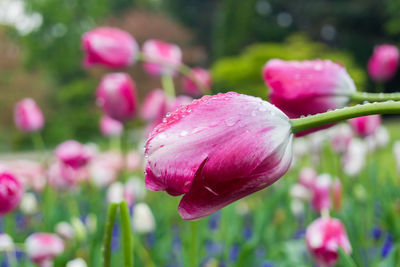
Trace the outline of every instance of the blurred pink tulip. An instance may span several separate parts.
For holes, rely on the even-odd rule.
[[[117,28],[107,27],[99,27],[84,34],[82,40],[82,49],[85,51],[84,66],[89,67],[98,64],[113,68],[119,68],[126,67],[134,63],[138,55],[139,50],[138,45],[134,38],[127,32]]]
[[[155,89],[149,93],[146,97],[143,104],[141,111],[142,118],[150,122],[160,122],[167,112],[167,104],[168,100],[167,96],[163,90],[161,89]]]
[[[204,89],[211,88],[212,84],[212,80],[210,72],[208,70],[201,68],[193,68],[189,74],[190,78],[187,77],[183,77],[182,82],[182,86],[183,92],[189,95],[196,97],[196,96],[200,96],[204,93]]]
[[[155,76],[168,75],[174,75],[182,63],[182,53],[180,48],[176,45],[157,40],[148,40],[143,44],[142,51],[145,62],[143,64],[145,71],[151,75]]]
[[[107,115],[116,120],[121,121],[125,121],[133,118],[136,112],[137,104],[136,88],[135,84],[128,74],[124,73],[111,73],[104,76],[101,81],[96,94],[97,103],[103,110]]]
[[[120,136],[122,133],[124,129],[124,127],[122,123],[120,121],[112,119],[112,118],[106,115],[103,115],[100,121],[100,127],[101,133],[105,136],[111,137],[112,136]]]
[[[309,167],[305,167],[300,171],[298,179],[298,183],[309,189],[311,189],[313,188],[318,176],[316,171],[313,168]]]
[[[152,132],[146,144],[146,156],[147,160],[145,182],[147,188],[154,191],[163,190],[173,196],[184,195],[180,202],[178,210],[181,216],[188,221],[203,218],[235,201],[270,185],[279,179],[289,168],[292,157],[292,140],[291,127],[287,116],[278,109],[266,101],[253,97],[230,92],[213,96],[206,96],[178,109],[163,120]]]
[[[315,181],[312,191],[313,191],[312,197],[311,204],[314,210],[320,213],[325,211],[329,211],[331,207],[331,184],[332,184],[330,175],[326,174],[322,174],[317,177],[316,183]]]
[[[366,116],[354,118],[355,119],[350,119],[349,122],[353,129],[355,133],[361,137],[366,137],[370,135],[373,135],[379,128],[381,124],[381,119],[380,115],[369,115],[371,116]]]
[[[25,241],[26,252],[31,260],[37,264],[41,267],[46,267],[51,266],[54,259],[64,251],[64,244],[63,240],[54,234],[48,233],[34,233],[29,236]]]
[[[24,190],[22,184],[18,181],[16,177],[10,173],[0,170],[0,217],[5,214],[15,209],[19,204],[23,194]]]
[[[392,45],[384,44],[386,45],[380,45],[375,47],[373,54],[368,62],[368,72],[372,79],[378,82],[384,82],[391,79],[396,73],[398,68],[399,62],[399,51],[397,47]]]
[[[30,160],[12,160],[14,161],[2,162],[1,161],[0,165],[8,171],[17,177],[19,181],[23,184],[25,188],[31,188],[37,192],[41,192],[46,184],[46,180],[45,169],[43,165],[38,162]]]
[[[353,177],[360,173],[364,167],[366,162],[367,148],[366,144],[362,141],[358,139],[352,139],[347,150],[342,159],[342,161],[343,171],[348,175],[352,177]]]
[[[24,132],[33,132],[38,131],[42,129],[44,125],[44,117],[39,107],[33,99],[29,98],[25,98],[16,104],[14,110],[14,120],[16,127],[20,130]]]
[[[57,189],[72,189],[74,188],[78,185],[81,180],[80,178],[78,169],[75,169],[58,161],[50,165],[47,175],[48,175],[48,181],[51,186]]]
[[[346,152],[353,137],[353,133],[350,126],[347,124],[342,123],[344,124],[340,124],[332,129],[333,132],[333,136],[331,140],[332,147],[335,152],[338,153],[342,154]]]
[[[306,241],[307,247],[318,266],[325,267],[329,267],[334,265],[337,263],[339,246],[345,253],[350,254],[352,250],[351,245],[348,239],[346,231],[344,225],[337,219],[327,217],[323,217],[315,220],[312,224],[308,226],[305,237]]]
[[[311,115],[345,107],[350,100],[350,95],[356,91],[355,84],[344,67],[331,61],[327,60],[299,61],[285,61],[277,59],[272,59],[267,62],[263,69],[263,77],[266,84],[269,88],[270,101],[284,112],[291,118],[297,118],[304,116]],[[320,129],[326,128],[330,126],[326,126],[315,129],[295,134],[299,136]]]
[[[75,169],[77,169],[84,166],[88,163],[92,156],[90,152],[85,146],[78,142],[74,140],[69,140],[64,142],[57,146],[55,150],[55,155],[60,161],[69,166]]]
[[[137,151],[133,150],[126,155],[126,167],[128,170],[133,172],[141,169],[142,168],[143,158],[142,154]]]

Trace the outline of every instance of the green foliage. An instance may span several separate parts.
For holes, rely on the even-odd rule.
[[[262,69],[265,63],[272,58],[278,58],[286,60],[302,60],[320,58],[325,59],[329,59],[342,64],[346,67],[350,75],[354,80],[359,90],[362,90],[366,81],[366,75],[364,71],[357,66],[350,54],[332,49],[322,43],[312,42],[301,34],[291,35],[284,43],[263,43],[251,45],[245,49],[243,53],[238,56],[223,58],[215,62],[212,68],[212,73],[216,91],[224,92],[233,90],[242,93],[258,96],[263,98],[267,98],[267,90],[261,75]]]

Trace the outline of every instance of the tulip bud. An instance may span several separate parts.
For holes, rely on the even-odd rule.
[[[121,121],[125,121],[133,118],[136,112],[137,100],[136,92],[136,88],[135,84],[128,74],[124,73],[111,73],[104,76],[101,81],[99,86],[98,86],[96,95],[97,103],[103,110],[107,115],[116,120]]]
[[[368,72],[373,80],[380,82],[384,82],[392,78],[396,74],[399,62],[399,51],[397,47],[392,45],[388,45],[384,45],[376,46],[372,55],[368,62]]]
[[[33,233],[26,239],[25,244],[26,252],[31,260],[40,266],[44,267],[47,266],[51,266],[51,263],[55,257],[56,257],[64,251],[64,243],[61,238],[54,234],[48,233]]]
[[[119,136],[122,134],[124,127],[122,123],[120,121],[112,119],[112,118],[106,115],[105,115],[101,118],[100,123],[100,130],[103,135],[109,137],[115,136]]]
[[[10,173],[0,171],[0,216],[13,210],[18,206],[22,197],[24,190],[22,184]]]
[[[161,89],[155,89],[149,93],[146,97],[143,104],[141,111],[142,118],[146,120],[151,122],[152,121],[161,122],[162,119],[165,115],[167,111],[167,97],[163,90]]]
[[[293,184],[291,188],[289,193],[292,198],[294,198],[305,201],[310,199],[311,193],[309,189],[304,186],[300,184]]]
[[[33,132],[38,131],[42,129],[44,125],[44,118],[42,112],[39,107],[33,99],[29,98],[25,98],[16,104],[14,110],[14,120],[16,127],[20,130],[24,132]]]
[[[210,72],[208,70],[201,68],[193,68],[190,73],[189,76],[191,78],[185,77],[183,77],[182,84],[182,86],[183,92],[187,94],[195,97],[197,96],[201,96],[204,92],[203,93],[204,88],[210,88],[212,84],[212,80]]]
[[[75,235],[75,231],[73,227],[67,222],[59,222],[55,227],[55,232],[61,237],[66,240],[71,240],[73,239]]]
[[[350,254],[352,250],[351,245],[348,239],[346,231],[344,225],[337,219],[327,217],[323,217],[315,220],[312,224],[308,226],[305,237],[308,250],[309,250],[312,256],[318,265],[323,266],[329,267],[334,265],[337,261],[338,257],[338,252],[339,246],[345,253]]]
[[[55,151],[55,154],[58,159],[66,165],[71,167],[75,169],[82,167],[88,163],[91,157],[91,154],[85,146],[78,142],[74,140],[68,140],[58,145]]]
[[[275,105],[291,118],[297,118],[304,116],[311,115],[345,107],[350,100],[350,96],[356,91],[355,84],[346,71],[344,67],[331,61],[327,60],[299,61],[285,61],[277,59],[272,59],[266,63],[263,69],[263,77],[266,84],[269,88],[270,102]],[[300,135],[317,130],[313,129],[300,133]],[[317,129],[326,128],[330,126],[324,126]]]
[[[361,137],[366,137],[372,135],[377,132],[381,124],[381,119],[380,115],[369,115],[371,116],[366,116],[354,118],[349,120],[349,122],[355,132]]]
[[[313,187],[313,192],[311,204],[314,210],[320,213],[324,211],[325,210],[329,210],[331,206],[331,198],[330,194],[331,184],[331,178],[329,174],[323,174],[319,175]]]
[[[168,116],[153,130],[146,144],[146,155],[147,161],[145,182],[147,188],[154,191],[163,190],[174,196],[184,195],[179,205],[178,210],[182,218],[191,220],[203,218],[235,201],[270,185],[280,178],[289,168],[292,157],[292,135],[289,120],[285,114],[269,103],[257,98],[231,92],[212,96],[205,96],[200,99],[180,108]],[[201,175],[201,179],[196,179],[197,175]]]
[[[132,218],[132,225],[135,232],[142,233],[149,233],[154,231],[155,227],[155,220],[150,208],[147,204],[143,203],[139,203],[134,206],[134,208]]]
[[[388,131],[385,126],[380,126],[377,131],[375,135],[375,139],[378,147],[381,148],[386,147],[390,140],[390,136]]]
[[[77,258],[73,260],[67,262],[66,267],[87,267],[87,265],[85,261],[81,258]]]
[[[342,203],[342,185],[339,179],[337,178],[333,181],[332,187],[333,205],[335,210],[338,211],[341,209]]]
[[[82,48],[85,53],[84,66],[89,67],[93,65],[100,64],[112,68],[119,68],[126,67],[134,63],[137,57],[139,50],[138,45],[133,37],[127,32],[116,28],[106,27],[99,27],[84,34],[82,40]]]
[[[23,184],[24,188],[31,188],[39,193],[43,189],[46,184],[45,170],[43,165],[35,161],[29,160],[15,160],[4,163],[5,169],[16,176],[21,183]]]
[[[367,152],[367,148],[364,142],[358,139],[353,139],[350,143],[348,150],[345,154],[342,160],[343,169],[346,174],[353,177],[360,173],[363,168],[364,168],[366,159]]]
[[[9,235],[4,233],[0,233],[0,252],[6,252],[14,250],[14,244],[13,240]]]
[[[24,194],[20,203],[20,209],[22,213],[28,215],[32,215],[36,213],[38,209],[38,205],[37,200],[34,194],[28,192]]]
[[[145,63],[142,65],[147,73],[154,76],[169,75],[174,75],[182,63],[182,53],[180,48],[176,45],[157,40],[147,40],[143,45],[142,51]]]

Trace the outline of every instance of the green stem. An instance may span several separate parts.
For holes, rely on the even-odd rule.
[[[198,222],[196,221],[192,221],[191,223],[190,221],[191,227],[191,267],[197,267],[198,265],[198,261],[197,257],[198,253]]]
[[[377,114],[400,114],[400,101],[396,102],[392,101],[376,103],[370,103],[348,107],[328,112],[297,119],[291,119],[292,128],[292,132],[295,133],[317,127],[353,118],[358,117]]]
[[[162,85],[165,92],[167,96],[168,96],[172,99],[175,98],[175,91],[174,84],[172,76],[168,74],[164,74],[162,77]]]
[[[35,150],[39,152],[43,153],[45,149],[45,145],[42,137],[40,132],[36,132],[32,133],[32,140]]]
[[[365,101],[372,102],[382,102],[391,100],[396,101],[400,101],[400,93],[374,93],[358,92],[354,92],[350,97],[351,100],[357,102],[361,102]]]
[[[111,267],[111,247],[112,237],[113,227],[115,222],[118,205],[117,203],[112,203],[109,205],[106,224],[105,229],[104,241],[103,246],[103,266],[106,267]]]
[[[133,257],[132,240],[132,236],[129,211],[126,201],[124,201],[120,203],[121,220],[122,232],[122,245],[124,256],[124,266],[127,267],[133,267]]]

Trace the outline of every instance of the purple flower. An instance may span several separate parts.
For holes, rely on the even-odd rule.
[[[220,223],[221,213],[219,212],[215,212],[217,213],[212,214],[209,221],[209,226],[210,230],[215,231],[219,229]]]
[[[120,249],[119,238],[119,226],[116,222],[113,227],[112,236],[111,248],[114,253]]]
[[[380,238],[382,234],[382,229],[377,226],[375,226],[371,231],[371,237],[376,241],[378,241]]]
[[[240,245],[238,244],[233,244],[231,248],[229,254],[229,260],[232,262],[236,262],[238,258],[240,251]]]
[[[381,256],[384,258],[386,258],[392,249],[393,247],[393,236],[389,233],[388,233],[385,241],[382,247],[381,252]]]

